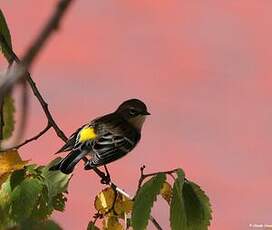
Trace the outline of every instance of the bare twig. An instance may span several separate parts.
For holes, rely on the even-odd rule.
[[[164,230],[162,228],[157,221],[151,214],[149,218],[150,220],[153,224],[158,230]]]
[[[48,124],[45,128],[36,135],[31,138],[26,140],[22,143],[12,147],[13,148],[3,149],[5,150],[0,150],[0,152],[3,152],[8,151],[14,149],[18,149],[23,146],[27,144],[32,141],[36,140],[48,131],[52,126]]]
[[[136,194],[138,193],[141,187],[143,182],[146,178],[154,176],[160,173],[168,174],[169,175],[174,179],[175,179],[173,175],[173,173],[174,173],[178,170],[176,169],[171,170],[167,171],[164,171],[147,174],[144,174],[145,165],[143,165],[140,169],[140,177],[138,182],[138,186]]]
[[[2,98],[9,89],[17,82],[24,77],[27,71],[31,66],[35,58],[38,54],[52,33],[53,32],[59,27],[60,21],[71,3],[72,3],[72,0],[60,0],[53,14],[39,35],[28,50],[22,59],[22,62],[18,65],[14,67],[16,68],[12,71],[8,71],[7,75],[2,76],[0,83],[0,98]]]
[[[52,116],[48,108],[48,104],[47,103],[43,98],[31,76],[29,72],[27,72],[26,75],[26,79],[30,86],[32,90],[32,91],[40,103],[42,107],[47,118],[48,122],[53,128],[57,135],[58,136],[65,142],[67,141],[67,138],[63,131],[59,128]],[[1,33],[0,36],[0,43],[2,43],[5,47],[7,51],[11,57],[10,62],[14,61],[13,60],[17,63],[20,63],[20,61],[18,57],[12,49],[10,48]]]

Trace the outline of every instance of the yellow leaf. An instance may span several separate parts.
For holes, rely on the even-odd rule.
[[[118,192],[116,193],[115,194],[114,190],[110,187],[104,189],[96,196],[94,205],[96,210],[101,214],[105,214],[111,209],[114,203],[114,213],[118,215],[119,217],[123,217],[124,213],[128,213],[132,211],[133,203],[133,201],[127,198]],[[115,200],[115,195],[117,196]]]
[[[169,203],[170,203],[172,196],[172,188],[171,186],[168,182],[164,182],[163,186],[160,191],[161,196]]]
[[[26,164],[29,161],[22,161],[21,157],[19,155],[17,150],[11,150],[1,153],[0,154],[0,187],[2,184],[12,172],[23,168]]]
[[[123,226],[122,225],[119,221],[117,217],[115,216],[109,215],[111,216],[109,216],[103,220],[103,230],[124,230]]]
[[[114,209],[117,215],[121,216],[125,213],[127,214],[131,212],[133,207],[133,201],[122,195],[123,194],[118,193],[118,195],[117,199],[115,203],[115,209]]]
[[[109,187],[104,189],[96,196],[94,205],[96,210],[102,214],[104,214],[109,211],[110,208],[111,210],[114,200],[115,193],[111,187]]]

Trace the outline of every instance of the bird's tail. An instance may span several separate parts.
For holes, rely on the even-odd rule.
[[[87,153],[88,152],[83,150],[77,149],[73,150],[68,154],[68,155],[55,165],[54,165],[48,169],[53,171],[55,170],[59,170],[64,173],[67,174],[73,173],[72,172],[75,166]]]

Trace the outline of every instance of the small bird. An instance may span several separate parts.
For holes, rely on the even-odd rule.
[[[66,174],[71,174],[75,166],[81,159],[88,159],[85,157],[89,156],[88,160],[85,160],[85,170],[94,169],[99,166],[105,165],[121,158],[131,151],[138,143],[141,137],[141,130],[144,122],[147,115],[150,115],[145,104],[138,99],[132,99],[125,101],[119,106],[115,112],[99,117],[84,125],[74,132],[69,138],[66,144],[58,151],[55,153],[70,151],[68,155],[55,165],[50,168],[50,170],[59,170]]]

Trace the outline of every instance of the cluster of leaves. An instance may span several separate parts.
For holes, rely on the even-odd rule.
[[[170,224],[172,230],[178,230],[182,229],[187,230],[206,230],[210,224],[211,216],[211,206],[208,198],[198,185],[186,179],[184,172],[180,169],[176,170],[176,176],[172,187],[169,182],[167,182],[166,173],[158,173],[146,182],[144,184],[139,190],[132,201],[123,195],[115,191],[111,188],[106,188],[96,196],[95,203],[95,207],[98,212],[96,216],[102,218],[103,230],[121,230],[131,228],[139,230],[143,230],[147,228],[149,218],[150,218],[152,208],[159,195],[169,204],[170,216]],[[95,226],[95,221],[90,222],[88,228],[90,230],[99,228]],[[124,222],[123,225],[119,222]]]
[[[28,161],[22,161],[17,151],[15,150],[10,151],[1,153],[0,158],[0,229],[7,229],[16,227],[31,229],[29,226],[43,226],[43,229],[60,229],[59,226],[48,219],[54,210],[60,211],[64,211],[68,184],[71,177],[60,172],[53,171],[49,171],[49,167],[60,159],[53,160],[48,166],[26,165]]]

